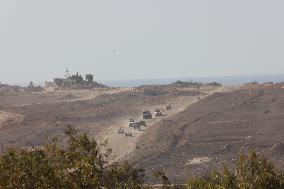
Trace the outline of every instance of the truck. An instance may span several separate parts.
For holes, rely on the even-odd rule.
[[[171,110],[171,105],[166,105],[166,110]]]
[[[146,127],[147,126],[145,121],[141,120],[140,121],[140,125]]]
[[[133,119],[129,119],[128,122],[128,127],[132,127],[134,123],[134,120]]]
[[[142,113],[142,119],[152,119],[152,113],[149,111],[147,111],[143,110]]]
[[[120,128],[118,130],[118,134],[124,134],[124,129]]]
[[[136,129],[140,130],[141,127],[140,122],[135,122],[132,127],[136,130]]]
[[[155,109],[154,113],[155,117],[160,116],[162,116],[161,110],[159,109]]]

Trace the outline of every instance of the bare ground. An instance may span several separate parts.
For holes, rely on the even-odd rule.
[[[282,168],[284,164],[283,142],[284,130],[283,124],[284,118],[284,88],[280,85],[272,85],[268,86],[255,85],[251,86],[246,86],[230,91],[215,93],[190,106],[183,111],[155,124],[140,137],[139,141],[140,145],[138,149],[128,157],[128,160],[138,167],[146,168],[149,178],[148,182],[158,182],[151,176],[151,172],[155,170],[163,170],[174,182],[177,177],[183,184],[190,175],[206,175],[214,168],[220,168],[224,163],[231,167],[235,164],[240,152],[246,152],[253,150],[269,159]]]
[[[117,161],[122,159],[133,152],[140,146],[139,140],[141,135],[144,133],[156,123],[165,120],[170,116],[172,116],[184,110],[189,106],[206,97],[216,92],[225,90],[225,87],[215,88],[211,88],[205,87],[199,91],[203,93],[194,94],[193,96],[189,95],[175,95],[169,98],[164,99],[164,101],[160,101],[163,103],[147,103],[139,105],[138,107],[140,111],[132,116],[127,115],[126,117],[122,117],[109,127],[102,132],[99,133],[98,137],[100,141],[108,140],[108,146],[113,152],[112,159]],[[157,108],[162,109],[168,104],[172,104],[172,109],[167,111],[162,112],[162,116],[157,117],[146,121],[147,127],[142,128],[140,131],[128,127],[127,124],[128,119],[132,119],[139,120],[141,119],[141,114],[142,110],[153,110]],[[127,137],[123,134],[118,134],[118,129],[123,128],[125,133],[131,133],[133,137]],[[148,94],[149,90],[146,90],[146,94]],[[154,92],[160,91],[155,89]],[[182,89],[183,92],[188,90]]]
[[[184,98],[191,98],[202,93],[193,89],[168,90],[164,90],[162,86],[156,95],[157,90],[149,90],[141,89],[137,90],[125,89],[113,89],[104,91],[92,90],[58,91],[51,91],[40,93],[32,93],[28,95],[6,96],[0,97],[0,111],[5,113],[2,117],[7,116],[14,117],[13,121],[3,123],[0,132],[0,143],[7,145],[28,146],[36,146],[47,142],[56,137],[60,138],[64,138],[64,129],[67,125],[71,125],[81,132],[87,132],[98,139],[109,138],[109,132],[117,132],[117,127],[124,126],[130,117],[134,118],[138,117],[142,109],[150,108],[159,106],[163,106],[169,102]],[[121,157],[129,152],[125,152],[123,145],[113,146],[115,149],[114,159]],[[132,146],[137,137],[133,137],[134,140],[129,142]],[[125,143],[125,138],[122,138],[122,143]],[[19,117],[22,119],[15,119]],[[138,136],[139,134],[133,136]]]
[[[183,183],[189,175],[201,175],[206,174],[213,168],[220,168],[224,162],[232,167],[240,152],[252,149],[268,158],[281,167],[284,165],[284,152],[283,141],[284,131],[283,127],[284,117],[284,84],[275,85],[248,85],[240,87],[211,87],[205,86],[201,87],[157,86],[146,86],[134,89],[114,89],[105,91],[87,90],[61,92],[55,91],[19,96],[0,97],[0,143],[7,145],[28,146],[41,145],[55,137],[64,138],[63,129],[70,124],[81,132],[87,132],[100,141],[109,139],[109,145],[113,150],[112,160],[127,160],[135,166],[145,168],[149,177],[148,182],[153,183],[158,182],[151,175],[152,170],[164,170],[173,182],[177,178]],[[139,119],[142,110],[153,110],[157,108],[162,108],[168,104],[172,104],[173,110],[163,112],[164,116],[146,122],[148,126],[141,131],[135,131],[127,127],[128,118]],[[127,132],[132,132],[133,138],[117,134],[117,129],[121,127]]]

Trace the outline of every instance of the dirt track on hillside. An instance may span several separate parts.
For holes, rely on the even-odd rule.
[[[102,132],[98,135],[100,141],[108,140],[108,147],[112,149],[113,153],[112,160],[119,160],[124,158],[130,154],[136,149],[140,147],[139,140],[140,136],[144,133],[156,123],[167,119],[167,118],[185,110],[186,108],[204,98],[216,92],[222,91],[227,90],[225,91],[231,90],[227,88],[221,87],[221,88],[206,90],[201,94],[192,96],[177,96],[173,98],[169,98],[161,104],[144,104],[139,106],[140,110],[138,114],[132,116],[122,117],[107,129]],[[162,112],[163,115],[146,121],[147,127],[143,127],[141,131],[135,130],[132,128],[128,128],[127,123],[128,119],[141,120],[141,114],[142,110],[150,110],[152,111],[157,108],[164,109],[166,104],[171,104],[173,109],[166,111]],[[118,129],[123,128],[125,133],[131,133],[133,137],[128,137],[123,134],[118,134]]]
[[[224,162],[229,166],[233,166],[240,152],[247,152],[252,149],[268,158],[281,167],[284,166],[283,140],[284,132],[283,126],[284,118],[284,90],[281,85],[265,86],[254,85],[256,86],[246,86],[233,91],[215,93],[201,100],[189,107],[185,110],[155,124],[141,136],[139,142],[140,146],[127,159],[137,166],[146,168],[148,175],[154,170],[163,170],[174,181],[177,177],[185,182],[188,176],[193,175],[205,175],[209,173],[212,168],[220,168]],[[148,182],[155,182],[155,178],[149,178]]]
[[[125,124],[129,117],[135,117],[139,116],[141,109],[162,106],[171,101],[182,98],[186,98],[199,95],[200,93],[194,89],[168,90],[164,90],[162,86],[161,89],[156,95],[156,90],[147,90],[116,89],[104,91],[89,90],[73,91],[59,91],[39,93],[32,93],[28,95],[22,95],[6,97],[0,97],[0,111],[5,112],[10,115],[20,115],[21,119],[10,122],[1,127],[0,132],[0,143],[5,145],[28,146],[37,146],[47,142],[56,137],[60,139],[64,140],[64,129],[67,125],[71,125],[81,132],[88,132],[90,136],[93,136],[100,140],[101,133],[108,131],[112,126],[117,127]]]
[[[240,88],[232,87],[214,87],[146,86],[134,89],[115,89],[104,91],[92,90],[38,93],[22,96],[0,97],[0,144],[21,146],[37,146],[45,143],[56,137],[64,141],[64,129],[67,125],[71,125],[80,132],[87,132],[98,140],[109,139],[109,145],[113,150],[112,160],[127,160],[135,166],[145,168],[148,175],[154,170],[164,170],[171,180],[178,178],[184,181],[190,175],[201,175],[206,174],[214,167],[219,167],[224,163],[232,166],[235,162],[240,151],[248,151],[252,149],[262,154],[280,166],[284,166],[283,128],[284,108],[284,84],[262,86],[258,85],[244,86]],[[148,121],[148,126],[141,131],[135,131],[127,127],[128,118],[139,119],[142,109],[153,111],[156,108],[162,108],[168,104],[172,104],[173,110],[164,112],[164,116]],[[117,134],[117,129],[121,127],[134,134],[132,138]],[[150,176],[148,182],[157,182]]]

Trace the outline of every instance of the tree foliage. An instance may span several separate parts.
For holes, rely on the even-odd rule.
[[[91,74],[87,74],[86,73],[85,78],[89,83],[93,83],[94,81],[94,76]]]
[[[65,131],[68,138],[67,145],[62,146],[58,144],[57,140],[53,140],[53,142],[43,147],[28,150],[11,148],[0,156],[0,188],[36,188],[43,189],[47,188],[84,189],[104,189],[145,189],[151,187],[144,184],[145,175],[143,170],[134,168],[126,162],[122,163],[110,163],[109,158],[111,150],[106,148],[106,143],[99,144],[93,139],[89,138],[87,134],[78,134],[76,130],[69,126]],[[163,172],[159,171],[155,172],[155,176],[161,179],[162,186],[159,188],[170,189],[180,189],[184,188],[193,189],[280,189],[284,188],[284,174],[265,159],[256,155],[256,153],[251,152],[249,156],[241,155],[239,159],[235,170],[233,171],[225,166],[222,172],[214,172],[209,176],[205,178],[189,178],[187,185],[181,186],[171,186],[169,180]]]
[[[270,162],[265,159],[261,157],[257,156],[255,152],[251,152],[249,156],[241,154],[239,159],[237,165],[235,172],[233,172],[225,166],[222,173],[214,172],[207,178],[195,178],[189,179],[188,184],[188,189],[197,189],[201,188],[208,189],[284,189],[284,175],[281,171],[276,169]]]
[[[78,71],[75,75],[72,75],[68,77],[68,79],[72,79],[73,80],[77,82],[75,83],[82,83],[84,80],[82,76],[80,75],[79,75]]]
[[[99,188],[122,189],[137,189],[142,188],[144,173],[142,169],[134,169],[126,162],[121,164],[115,163],[111,163],[107,160],[111,151],[105,148],[105,144],[100,145],[94,140],[89,138],[86,134],[80,135],[71,127],[65,132],[68,137],[68,146],[64,148],[59,146],[55,140],[50,144],[40,149],[28,150],[24,150],[10,149],[0,157],[0,188]]]

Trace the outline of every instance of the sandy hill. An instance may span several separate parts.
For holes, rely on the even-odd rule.
[[[281,166],[283,166],[284,156],[284,89],[279,85],[248,85],[237,90],[230,92],[223,92],[215,93],[199,101],[181,112],[166,119],[156,123],[141,136],[137,144],[139,147],[127,158],[137,166],[145,168],[149,174],[154,170],[163,170],[174,182],[176,178],[183,183],[189,175],[201,175],[208,174],[210,169],[221,167],[224,162],[228,165],[232,165],[236,160],[240,151],[248,151],[252,149],[270,159]],[[148,181],[153,181],[150,177]]]
[[[120,140],[117,136],[117,129],[121,127],[127,127],[127,122],[129,118],[137,119],[141,117],[141,113],[143,109],[147,109],[151,110],[162,107],[169,103],[176,103],[181,104],[185,107],[188,105],[181,103],[186,99],[198,98],[211,89],[206,87],[204,92],[189,88],[183,88],[172,90],[166,90],[157,93],[157,90],[147,89],[148,90],[141,89],[137,90],[129,89],[84,90],[56,91],[50,91],[12,96],[4,96],[0,97],[0,118],[3,118],[2,123],[0,120],[0,144],[8,145],[27,146],[35,146],[40,145],[50,140],[55,137],[63,138],[63,130],[67,125],[71,125],[82,132],[88,132],[90,135],[99,138],[97,140],[111,138],[113,142],[117,139]],[[121,138],[121,145],[113,147],[119,148],[118,155],[114,159],[123,156],[129,152],[123,149],[131,149],[123,144],[127,142],[133,149],[135,141],[142,132],[136,132],[129,142],[125,137]],[[7,115],[13,120],[7,121]]]
[[[34,146],[41,145],[55,137],[61,138],[64,142],[63,131],[67,125],[71,125],[81,132],[87,132],[99,141],[108,139],[109,147],[113,149],[112,161],[128,160],[136,166],[145,168],[148,175],[154,170],[163,170],[173,181],[182,182],[191,174],[205,174],[214,167],[221,167],[224,162],[231,166],[235,162],[240,151],[246,151],[253,149],[282,166],[284,158],[284,91],[283,84],[275,84],[268,83],[264,85],[248,84],[238,88],[224,87],[215,84],[183,83],[178,83],[171,85],[148,86],[126,89],[82,90],[58,91],[48,91],[12,96],[0,96],[0,145]],[[128,119],[140,120],[142,110],[164,109],[167,104],[172,104],[172,110],[162,111],[162,116],[146,121],[147,127],[143,127],[140,131],[127,126]],[[127,133],[131,133],[132,137],[117,132],[120,127]],[[150,176],[147,182],[156,182]]]

